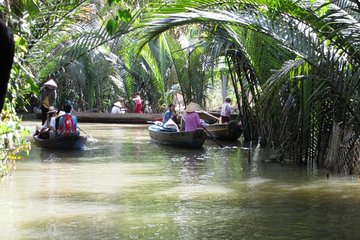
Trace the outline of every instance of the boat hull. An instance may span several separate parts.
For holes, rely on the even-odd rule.
[[[99,123],[122,123],[141,124],[145,124],[149,121],[155,121],[161,119],[162,119],[162,114],[149,114],[127,113],[123,114],[101,113],[79,112],[75,112],[73,115],[77,117],[78,122]]]
[[[205,142],[206,140],[206,134],[203,129],[197,129],[193,131],[167,132],[162,130],[163,128],[159,126],[154,125],[150,125],[148,129],[149,130],[149,134],[152,140],[157,143],[165,145],[169,145],[181,147],[196,148],[201,148]]]
[[[59,149],[80,150],[84,148],[87,140],[87,138],[82,136],[59,137],[57,137],[50,139],[39,139],[37,135],[33,136],[36,145],[40,147],[46,148]]]
[[[206,126],[206,128],[216,139],[226,141],[237,141],[237,139],[241,136],[242,132],[242,128],[235,122],[237,121],[230,121],[229,123],[225,124],[213,124]]]

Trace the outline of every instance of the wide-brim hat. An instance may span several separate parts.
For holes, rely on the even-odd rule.
[[[58,118],[66,114],[65,113],[64,111],[60,111],[57,115],[56,118]]]
[[[45,86],[52,88],[57,88],[57,86],[56,82],[52,79],[51,79],[44,83],[44,87]]]
[[[121,105],[120,101],[117,102],[116,103],[115,101],[114,106],[121,107]]]
[[[49,106],[47,113],[50,114],[51,113],[55,113],[57,111],[54,106]]]
[[[185,111],[188,112],[193,112],[201,110],[200,106],[196,103],[192,102],[190,102],[186,108]]]

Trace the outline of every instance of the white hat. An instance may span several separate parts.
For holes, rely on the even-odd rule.
[[[200,110],[200,106],[196,103],[192,102],[190,102],[186,108],[185,111],[188,112],[193,112],[198,111]]]
[[[44,87],[45,86],[52,88],[57,88],[57,86],[56,82],[52,79],[51,79],[44,83]]]
[[[64,111],[60,111],[57,115],[56,118],[58,118],[66,114],[65,113]]]
[[[50,114],[51,113],[55,113],[57,111],[54,106],[49,106],[47,113]]]
[[[121,105],[120,101],[117,102],[116,103],[115,101],[114,106],[121,107]]]

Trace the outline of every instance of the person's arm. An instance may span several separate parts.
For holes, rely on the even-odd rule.
[[[196,118],[197,126],[198,128],[202,128],[203,126],[200,120],[199,114],[196,114]]]
[[[72,116],[74,124],[75,129],[77,129],[77,118],[74,116]]]
[[[167,122],[171,117],[171,112],[170,111],[166,111],[163,118],[163,123]]]
[[[55,125],[55,123],[56,125],[55,120],[57,118],[53,117],[50,119],[49,130],[56,131],[56,129]]]
[[[48,125],[49,121],[49,120],[47,119],[42,126],[40,130],[41,133],[45,131],[47,128],[48,130],[49,124]]]
[[[57,129],[59,133],[60,131],[60,129],[62,125],[63,117],[61,117],[63,116],[59,117],[58,124],[58,129]]]

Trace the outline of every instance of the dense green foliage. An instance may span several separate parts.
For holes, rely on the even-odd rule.
[[[246,140],[266,142],[277,151],[277,159],[295,162],[312,169],[316,167],[325,167],[338,172],[351,173],[360,171],[359,161],[360,155],[359,144],[360,124],[359,109],[360,58],[358,45],[360,10],[358,5],[349,0],[326,1],[264,0],[223,1],[203,0],[175,0],[164,2],[117,1],[74,0],[54,1],[21,0],[1,5],[1,19],[5,20],[15,33],[17,50],[8,97],[8,109],[24,109],[31,94],[37,96],[38,86],[49,76],[53,77],[59,84],[58,106],[66,99],[72,100],[77,110],[89,110],[95,108],[106,112],[119,95],[126,99],[131,110],[134,91],[139,91],[153,111],[160,111],[171,99],[168,94],[178,85],[186,102],[195,101],[206,107],[209,90],[225,74],[234,92]]]
[[[360,30],[357,26],[359,22],[359,7],[351,1],[273,1],[254,0],[248,1],[198,1],[174,0],[165,5],[149,11],[143,23],[145,29],[143,37],[144,43],[168,30],[179,26],[191,24],[201,24],[208,32],[209,41],[223,48],[214,54],[226,57],[230,76],[238,93],[242,119],[245,130],[245,136],[249,139],[265,138],[278,152],[279,159],[288,160],[307,165],[311,169],[316,166],[327,167],[338,172],[353,173],[359,171],[359,75],[358,37]]]

